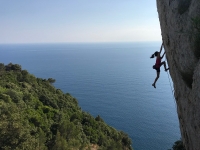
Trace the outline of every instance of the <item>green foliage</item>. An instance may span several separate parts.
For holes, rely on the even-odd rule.
[[[55,145],[53,146],[52,150],[69,150],[67,142],[64,137],[61,136],[59,131],[56,135]]]
[[[183,144],[182,140],[179,140],[175,142],[172,148],[174,149],[172,150],[186,150]]]
[[[54,83],[56,80],[52,78],[48,78],[48,82],[50,83]]]
[[[13,103],[7,103],[3,101],[1,101],[0,105],[1,115],[0,113],[0,118],[1,122],[0,123],[0,139],[1,137],[0,144],[0,148],[3,149],[28,149],[27,145],[34,144],[33,137],[29,134],[29,130],[31,130],[31,129],[27,121],[23,118],[22,117],[23,115],[19,108]]]
[[[113,128],[107,125],[99,115],[95,118],[89,114],[82,111],[78,105],[78,101],[68,93],[64,94],[61,90],[54,88],[52,84],[55,80],[51,78],[47,79],[49,80],[34,77],[25,70],[22,70],[20,65],[12,64],[5,65],[1,63],[0,66],[0,136],[0,149],[5,150],[11,149],[16,150],[26,149],[33,150],[62,150],[81,149],[83,150],[90,149],[91,144],[98,145],[100,149],[110,149],[117,150],[122,149],[131,150],[131,141],[127,134],[116,130]]]
[[[99,115],[94,119],[97,121],[99,121],[103,122],[103,120]]]

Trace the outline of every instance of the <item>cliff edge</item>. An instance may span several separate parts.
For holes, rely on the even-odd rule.
[[[187,150],[200,150],[200,60],[199,62],[200,56],[200,0],[157,0],[157,9],[158,11],[161,29],[167,59],[170,70],[170,74],[172,78],[174,85],[174,95],[176,100],[177,106],[177,110],[179,121],[182,138],[185,146]]]

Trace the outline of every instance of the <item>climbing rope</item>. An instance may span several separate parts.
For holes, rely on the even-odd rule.
[[[172,85],[170,80],[170,76],[168,72],[167,71],[168,78],[170,85],[172,94],[174,101],[175,105],[176,104],[176,100],[174,96],[174,88],[173,90]],[[165,55],[165,62],[167,62],[166,57]]]

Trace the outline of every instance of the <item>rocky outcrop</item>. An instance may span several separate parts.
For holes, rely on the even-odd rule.
[[[172,78],[174,85],[174,95],[176,100],[177,106],[177,110],[180,126],[181,133],[184,144],[187,150],[200,150],[200,60],[200,0],[157,0],[157,9],[158,11],[161,29],[167,59],[170,70],[170,74]]]

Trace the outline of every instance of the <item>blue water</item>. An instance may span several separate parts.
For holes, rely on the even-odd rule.
[[[161,74],[155,90],[151,85],[156,77],[156,71],[152,69],[152,65],[155,63],[155,59],[149,58],[152,53],[160,48],[160,43],[111,43],[91,44],[87,44],[44,44],[0,45],[0,62],[7,64],[11,62],[20,64],[22,68],[27,70],[36,77],[47,78],[51,77],[56,79],[55,86],[65,92],[69,93],[77,99],[82,110],[87,111],[95,117],[99,115],[103,118],[105,122],[117,129],[128,133],[132,140],[134,150],[166,150],[172,147],[173,143],[180,138],[179,126],[176,111],[176,105],[174,101],[170,85],[170,81],[167,74],[161,67]]]

